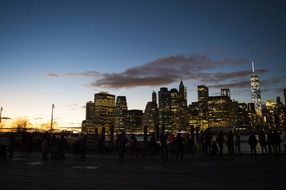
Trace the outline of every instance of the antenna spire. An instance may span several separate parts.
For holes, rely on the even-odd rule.
[[[254,74],[255,71],[254,62],[252,60],[252,71]]]

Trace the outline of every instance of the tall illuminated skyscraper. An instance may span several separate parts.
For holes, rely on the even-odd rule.
[[[258,115],[260,116],[262,113],[262,104],[261,97],[260,86],[260,82],[259,78],[255,73],[254,62],[252,62],[252,74],[250,78],[251,92],[251,97],[253,104],[254,102],[255,109]]]

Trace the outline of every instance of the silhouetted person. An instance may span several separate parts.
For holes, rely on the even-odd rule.
[[[217,145],[215,141],[212,141],[211,144],[211,148],[210,155],[212,156],[216,156],[218,151],[218,149]]]
[[[236,153],[240,156],[241,154],[241,150],[240,146],[241,146],[240,138],[240,134],[237,133],[235,136],[235,149]]]
[[[273,137],[274,150],[275,154],[277,154],[281,153],[281,144],[280,146],[281,142],[281,138],[277,130],[274,130]]]
[[[137,139],[135,135],[136,134],[131,134],[130,141],[130,150],[131,156],[137,158],[138,157],[137,150],[138,152],[137,147]]]
[[[194,154],[196,152],[195,139],[194,135],[191,134],[189,137],[188,142],[189,149],[191,154]]]
[[[48,153],[50,150],[49,140],[49,136],[46,132],[43,137],[41,142],[42,158],[43,160],[47,160],[48,158]]]
[[[147,126],[144,125],[143,132],[143,156],[144,160],[148,151],[147,135],[148,130]]]
[[[0,158],[2,159],[6,159],[7,155],[7,148],[9,144],[9,140],[8,137],[4,134],[3,133],[0,137]]]
[[[183,160],[184,150],[184,140],[182,136],[181,137],[181,133],[178,133],[175,139],[176,145],[176,159],[177,161],[180,155],[180,160]]]
[[[175,135],[173,133],[169,133],[168,136],[169,147],[171,151],[171,152],[174,156],[176,150],[175,149]]]
[[[286,127],[285,127],[283,132],[281,136],[281,141],[283,147],[284,145],[284,154],[286,154]]]
[[[267,133],[267,140],[268,144],[267,142],[268,146],[268,152],[271,156],[273,150],[274,142],[274,137],[271,129],[269,129]]]
[[[162,160],[168,160],[168,154],[167,139],[167,135],[166,137],[165,133],[161,133],[160,137],[161,151]]]
[[[9,158],[13,158],[14,156],[14,150],[16,145],[16,141],[13,133],[11,133],[9,137],[9,143],[8,148],[9,156],[8,154]]]
[[[97,128],[95,129],[94,140],[96,153],[99,153],[99,138],[98,129]]]
[[[30,156],[32,152],[33,142],[32,135],[30,133],[26,132],[24,132],[22,142],[24,149],[24,153],[28,156]]]
[[[104,154],[105,146],[105,133],[103,130],[99,138],[98,143],[99,152],[100,154]]]
[[[199,155],[203,154],[203,150],[204,146],[203,148],[204,144],[204,137],[203,133],[200,133],[196,135],[197,139],[196,137],[196,150],[198,155]]]
[[[223,146],[225,141],[224,138],[224,134],[222,130],[218,133],[218,134],[216,138],[216,143],[218,144],[219,150],[219,155],[222,156],[223,156]]]
[[[75,140],[75,142],[73,146],[74,159],[75,159],[79,158],[80,150],[80,145],[81,147],[80,143],[81,144],[79,136],[77,136]]]
[[[267,143],[265,134],[263,130],[260,130],[259,134],[258,138],[259,136],[259,141],[261,148],[263,154],[267,154],[268,153],[267,148]]]
[[[87,144],[86,146],[87,140],[87,139],[85,135],[82,135],[80,139],[80,150],[81,158],[84,159],[85,159],[86,153],[86,148]]]
[[[256,155],[256,147],[258,142],[253,132],[251,132],[248,139],[248,143],[250,147],[251,153],[250,152],[251,158],[251,159],[255,159]]]
[[[119,161],[124,161],[125,157],[126,145],[128,142],[128,140],[125,135],[125,134],[124,130],[119,136],[119,138],[117,140],[118,149],[119,157]]]
[[[65,139],[63,134],[62,134],[59,140],[59,159],[65,159],[65,148],[67,143],[66,139]]]
[[[212,136],[210,132],[210,128],[207,128],[205,131],[204,146],[205,152],[207,157],[209,155],[211,147]]]
[[[157,142],[156,141],[155,134],[153,134],[152,133],[151,138],[149,142],[149,151],[151,155],[155,156],[157,151]]]
[[[229,131],[227,135],[227,140],[226,144],[228,148],[228,154],[230,155],[234,155],[234,136],[232,131]]]
[[[57,160],[58,158],[58,148],[57,139],[55,135],[56,134],[52,134],[51,138],[50,139],[51,155],[51,159],[53,160]]]

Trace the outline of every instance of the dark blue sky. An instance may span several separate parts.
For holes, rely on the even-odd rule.
[[[137,0],[131,1],[116,0],[112,1],[59,0],[55,1],[51,0],[23,1],[0,0],[0,55],[2,88],[5,93],[1,93],[1,104],[6,107],[8,114],[18,116],[27,114],[18,107],[26,107],[26,104],[32,105],[29,111],[25,110],[29,117],[45,117],[45,109],[52,103],[58,104],[58,110],[67,113],[70,105],[74,105],[69,118],[77,117],[79,123],[84,116],[84,110],[80,108],[93,97],[93,93],[104,90],[117,95],[127,95],[129,107],[143,109],[150,96],[152,90],[158,91],[161,86],[177,87],[180,80],[184,80],[189,92],[189,103],[196,100],[196,85],[203,84],[209,86],[213,95],[217,93],[221,87],[227,87],[231,89],[232,97],[240,101],[250,102],[250,91],[248,83],[251,69],[251,61],[255,61],[258,74],[262,80],[263,100],[275,98],[282,95],[282,89],[286,87],[285,79],[286,21],[286,5],[284,1],[272,0],[208,1],[204,0],[198,1],[169,0],[141,1]],[[19,93],[25,98],[29,100],[24,103],[16,98]],[[34,111],[35,107],[40,107],[40,116]],[[36,100],[41,98],[46,100],[40,105]],[[138,96],[143,102],[138,102]]]

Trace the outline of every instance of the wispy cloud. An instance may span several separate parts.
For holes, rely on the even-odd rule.
[[[177,55],[159,59],[156,60],[137,67],[130,68],[120,73],[108,73],[103,75],[103,77],[91,84],[95,87],[120,88],[129,88],[141,86],[152,86],[165,85],[181,80],[186,80],[193,79],[201,81],[213,81],[213,77],[212,79],[211,76],[218,79],[219,81],[219,77],[223,77],[223,73],[218,74],[221,76],[215,76],[203,71],[209,71],[220,67],[229,66],[235,66],[245,64],[246,62],[245,60],[241,60],[227,59],[216,61],[217,60],[212,60],[206,56],[200,55],[195,55],[188,57],[181,55]]]
[[[192,80],[199,84],[207,84],[213,88],[234,88],[238,89],[249,88],[249,78],[251,74],[251,70],[243,70],[237,71],[238,66],[246,65],[249,61],[242,59],[228,59],[214,60],[207,56],[197,54],[188,57],[183,55],[179,55],[166,57],[155,60],[140,66],[129,68],[122,72],[114,73],[100,73],[96,71],[91,71],[59,74],[57,73],[46,73],[50,77],[77,77],[81,76],[90,77],[94,80],[86,86],[93,87],[112,88],[116,89],[123,88],[130,88],[146,86],[161,86],[166,85],[183,80]],[[286,78],[277,78],[265,81],[267,83],[272,84],[279,81],[280,82]],[[266,73],[271,71],[264,69],[258,69],[255,73],[261,74]],[[236,71],[232,72],[227,72],[227,69],[223,69],[226,67],[232,67]],[[225,70],[226,72],[217,72],[217,70]]]
[[[76,77],[80,76],[87,77],[101,77],[102,75],[102,74],[96,71],[86,71],[84,72],[65,73],[62,74],[58,73],[54,73],[50,72],[45,74],[47,76],[51,78],[64,77]]]
[[[220,84],[215,85],[211,85],[208,87],[215,88],[231,88],[235,89],[234,88],[238,89],[238,88],[240,89],[249,88],[250,84],[250,81],[248,80],[244,80],[242,81],[230,83]]]

